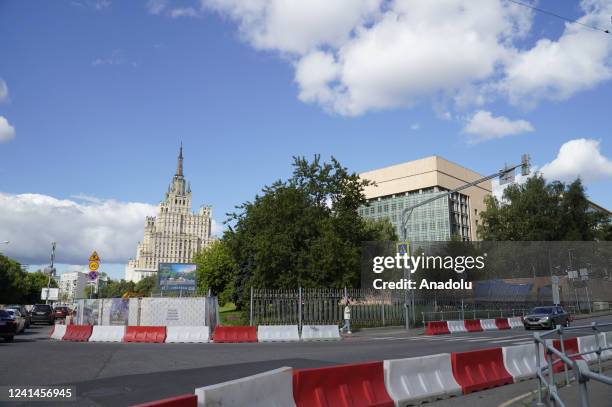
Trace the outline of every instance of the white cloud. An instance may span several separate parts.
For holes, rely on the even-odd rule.
[[[468,120],[462,132],[472,136],[471,142],[476,142],[505,137],[522,133],[535,131],[533,127],[528,121],[522,120],[511,120],[503,116],[493,116],[490,111],[479,110]]]
[[[0,193],[0,240],[9,240],[10,244],[2,247],[3,252],[27,264],[45,264],[49,259],[50,245],[52,241],[57,241],[56,262],[77,265],[86,263],[88,255],[95,249],[101,256],[105,264],[114,263],[124,264],[136,254],[137,243],[143,239],[145,216],[156,216],[157,207],[146,203],[132,202],[123,202],[84,195],[77,195],[69,199],[58,199],[47,195],[35,194],[14,194]],[[212,219],[212,234],[220,236],[225,226]]]
[[[101,58],[96,58],[93,62],[92,60],[92,65],[95,67],[107,65],[110,66],[122,65],[125,61],[120,50],[113,50],[110,56]]]
[[[191,17],[192,18],[199,17],[200,13],[198,9],[193,7],[173,7],[171,2],[168,0],[150,0],[146,3],[145,7],[149,13],[156,15],[163,15],[168,16],[172,18]]]
[[[165,0],[150,0],[146,3],[146,7],[149,12],[149,13],[157,15],[161,14],[163,10],[167,7],[169,1]]]
[[[418,131],[420,128],[421,127],[419,123],[414,123],[409,127],[414,131]]]
[[[107,263],[124,263],[135,254],[137,242],[142,240],[145,217],[155,215],[156,207],[145,203],[125,202],[107,200],[79,202],[75,200],[59,199],[50,196],[37,194],[21,194],[17,195],[0,193],[0,232],[2,240],[9,240],[10,244],[3,249],[6,253],[26,263],[35,264],[43,264],[48,261],[50,244],[53,240],[57,242],[57,262],[73,264],[82,264],[93,249],[97,250]]]
[[[542,166],[541,171],[544,176],[549,180],[572,181],[579,176],[584,182],[594,181],[607,178],[612,179],[612,160],[606,157],[601,153],[599,140],[581,138],[568,141],[562,145],[556,158],[552,161]]]
[[[435,105],[450,104],[461,110],[476,106],[481,107],[502,95],[516,104],[526,99],[533,104],[543,98],[566,98],[578,91],[592,87],[611,77],[612,43],[607,35],[570,23],[558,39],[543,39],[532,46],[525,46],[523,41],[532,28],[532,10],[503,0],[464,1],[460,0],[435,1],[427,0],[313,0],[304,2],[299,0],[199,0],[202,8],[220,13],[236,22],[243,39],[257,49],[277,51],[294,66],[300,101],[318,104],[328,111],[351,116],[374,110],[408,107],[427,101],[433,103],[435,109],[452,114],[446,109]],[[604,25],[609,24],[612,3],[605,0],[583,0],[581,6],[584,13],[581,22]]]
[[[219,12],[228,16],[238,22],[242,34],[255,48],[302,54],[309,52],[322,45],[340,46],[348,40],[352,30],[374,17],[378,12],[382,0],[311,0],[307,1],[299,0],[201,0],[202,6]]]
[[[14,128],[8,121],[5,117],[1,116],[0,117],[0,143],[8,142],[14,138],[16,133]]]
[[[0,102],[3,102],[8,100],[9,94],[8,87],[6,83],[3,79],[0,78]]]
[[[524,52],[516,52],[514,57],[507,62],[505,76],[500,86],[509,96],[511,102],[518,105],[527,102],[533,104],[542,99],[562,100],[567,99],[579,91],[591,88],[604,81],[612,78],[612,42],[609,35],[576,24],[566,23],[565,29],[561,37],[556,42],[549,39],[540,39],[534,47]],[[582,23],[596,26],[609,27],[612,12],[612,2],[604,0],[583,0],[580,6],[586,14],[578,20]]]
[[[178,8],[170,9],[169,14],[172,18],[189,17],[198,17],[199,15],[198,11],[192,7],[180,7]]]

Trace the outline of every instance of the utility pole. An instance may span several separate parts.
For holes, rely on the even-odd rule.
[[[51,255],[49,272],[47,288],[46,295],[45,304],[48,304],[49,300],[49,294],[50,284],[52,276],[54,273],[54,260],[55,254],[56,242],[52,242],[52,248]]]

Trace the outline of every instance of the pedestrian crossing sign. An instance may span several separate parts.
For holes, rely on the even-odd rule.
[[[409,255],[409,243],[408,241],[404,241],[402,242],[398,242],[396,246],[396,250],[398,254],[402,255],[407,254]]]

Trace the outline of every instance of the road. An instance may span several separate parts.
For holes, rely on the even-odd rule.
[[[532,332],[521,329],[437,336],[433,337],[419,335],[396,328],[385,328],[364,330],[340,341],[328,342],[218,344],[147,344],[125,343],[80,343],[48,340],[49,326],[36,326],[24,335],[17,336],[14,343],[0,343],[0,385],[71,384],[77,387],[78,406],[122,406],[192,392],[194,388],[242,377],[283,366],[299,368],[328,366],[338,364],[411,357],[439,353],[532,343]],[[586,325],[593,321],[612,322],[612,316],[575,321],[575,325]],[[588,329],[568,336],[587,335],[593,332]],[[494,398],[499,398],[500,392],[496,390]]]

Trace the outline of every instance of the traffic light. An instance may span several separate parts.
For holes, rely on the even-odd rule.
[[[522,155],[521,164],[521,175],[524,176],[528,176],[530,173],[530,158],[529,154],[524,154]]]

